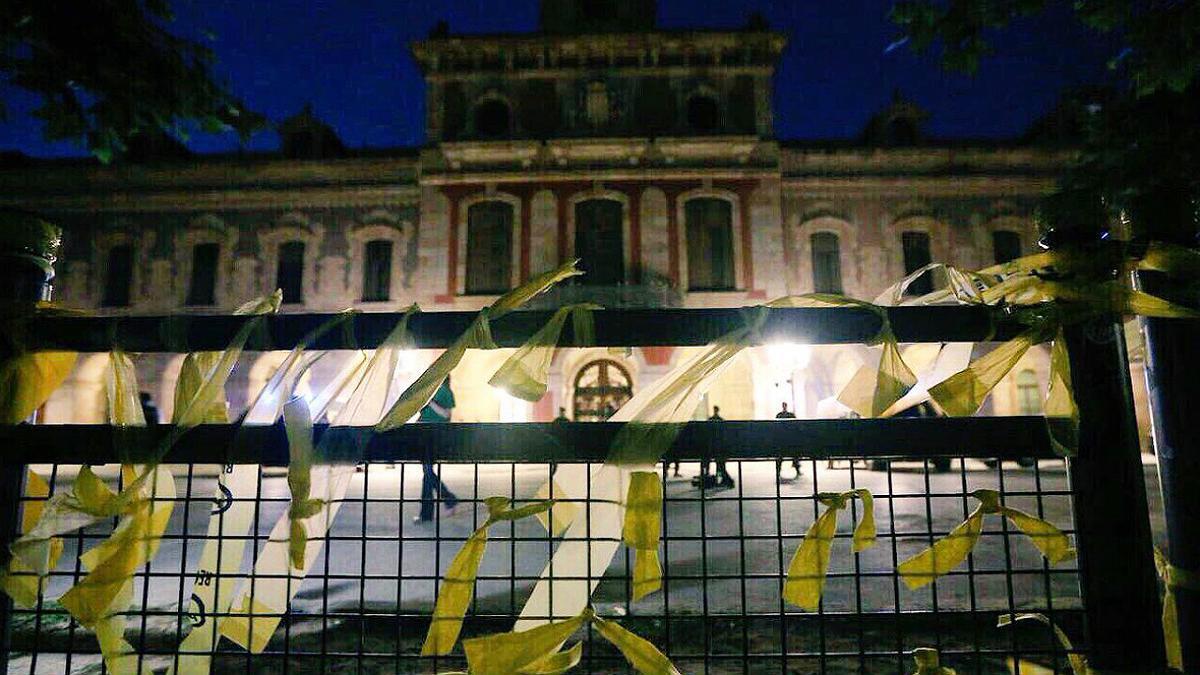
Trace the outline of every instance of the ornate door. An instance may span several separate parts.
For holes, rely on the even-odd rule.
[[[605,421],[632,397],[632,382],[626,370],[617,361],[602,359],[590,363],[580,370],[575,379],[573,401],[573,420],[578,421]]]

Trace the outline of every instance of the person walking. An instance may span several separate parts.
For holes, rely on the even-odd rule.
[[[776,419],[796,419],[796,415],[793,412],[789,411],[787,402],[781,402],[781,410],[775,416]],[[796,457],[791,461],[796,474],[794,479],[798,479],[801,475],[800,459]],[[782,481],[782,455],[777,461],[777,477]]]
[[[427,446],[422,464],[423,472],[420,513],[413,521],[417,523],[426,523],[432,521],[435,509],[435,492],[445,505],[448,511],[452,514],[459,500],[445,485],[435,470],[433,463],[433,451]],[[449,423],[456,400],[451,389],[450,376],[445,379],[429,402],[419,411],[418,422]]]

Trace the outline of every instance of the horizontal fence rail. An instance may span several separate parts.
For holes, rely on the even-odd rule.
[[[167,316],[89,317],[44,316],[32,319],[26,344],[31,349],[63,349],[75,351],[106,351],[115,346],[134,352],[211,351],[225,349],[246,320],[246,316],[174,315]],[[634,309],[594,311],[596,346],[701,346],[745,325],[744,309],[728,309]],[[1026,328],[1010,316],[1001,318],[993,308],[961,306],[915,306],[886,308],[892,328],[899,342],[966,342],[1009,339]],[[773,308],[761,331],[762,341],[783,340],[811,344],[860,344],[872,341],[880,329],[880,318],[870,310],[854,308]],[[384,341],[402,314],[396,313],[358,313],[350,321],[348,329],[333,329],[313,342],[312,349],[376,348]],[[414,348],[444,348],[460,336],[476,318],[478,312],[432,312],[414,314],[408,323]],[[266,327],[246,347],[253,350],[289,349],[336,314],[283,314],[266,316]],[[516,311],[491,321],[491,336],[500,347],[518,347],[545,324],[552,311]],[[569,321],[559,341],[563,347],[575,344]]]
[[[691,461],[721,457],[733,459],[773,457],[781,451],[789,458],[908,458],[959,457],[1010,459],[1053,457],[1044,417],[978,417],[974,418],[911,418],[693,422],[685,423],[667,459]],[[456,462],[603,462],[623,422],[553,422],[549,423],[500,423],[408,424],[384,433],[368,427],[333,427],[319,423],[314,429],[318,439],[325,433],[337,434],[337,441],[323,445],[330,451],[322,459],[354,461],[421,461],[428,454],[432,460]],[[98,464],[148,457],[158,441],[170,434],[171,425],[119,429],[98,425],[47,425],[43,426],[0,426],[0,447],[22,448],[22,453],[0,453],[0,463],[44,462],[49,463],[81,462]],[[202,425],[186,432],[164,458],[164,462],[253,463],[279,467],[288,463],[287,439],[281,423],[271,426]],[[120,455],[115,448],[117,440],[125,452]]]

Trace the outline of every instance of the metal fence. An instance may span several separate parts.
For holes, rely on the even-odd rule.
[[[1071,335],[1082,424],[1080,457],[1067,461],[1053,456],[1044,419],[1027,417],[695,422],[685,426],[662,468],[666,486],[662,535],[663,591],[631,601],[632,552],[623,552],[608,569],[589,570],[601,582],[592,599],[596,609],[658,645],[686,673],[806,673],[911,672],[911,649],[934,646],[958,673],[1031,672],[1032,664],[1068,673],[1065,651],[1040,623],[997,630],[999,614],[1039,611],[1054,620],[1098,666],[1138,672],[1161,644],[1143,480],[1128,398],[1128,373],[1116,324],[1096,324]],[[388,433],[318,427],[317,432],[361,435],[356,456],[342,459],[361,463],[318,559],[263,654],[249,654],[225,642],[213,662],[215,672],[441,672],[466,669],[461,657],[419,657],[440,577],[459,546],[487,516],[480,500],[497,495],[529,500],[557,464],[602,462],[620,425],[613,423],[407,425]],[[286,438],[280,426],[242,429],[209,424],[190,431],[171,451],[179,496],[158,556],[136,574],[127,638],[149,666],[165,670],[193,622],[187,606],[219,473],[231,464],[261,464],[243,576],[248,578],[272,525],[288,507]],[[77,554],[107,537],[115,522],[71,534],[42,601],[32,610],[9,609],[9,673],[101,672],[98,643],[51,600],[84,575]],[[895,573],[896,565],[953,529],[974,506],[971,491],[997,489],[1005,503],[1042,517],[1071,534],[1080,552],[1079,560],[1050,567],[1027,540],[1001,519],[989,520],[969,563],[922,589],[909,590]],[[820,508],[815,493],[867,487],[875,496],[880,543],[864,553],[850,553],[848,518],[860,515],[855,504],[844,514],[820,611],[803,612],[780,599],[788,561]],[[508,630],[557,542],[533,520],[494,525],[463,637]],[[92,464],[119,485],[111,428],[63,425],[0,428],[6,476],[29,461],[59,490],[67,489],[80,463]],[[51,319],[42,345],[100,351],[117,344],[142,351],[219,349],[237,324],[215,317],[189,319],[187,346],[171,342],[152,320]],[[597,312],[597,340],[608,345],[705,343],[741,321],[734,309]],[[900,341],[971,340],[1011,335],[1019,329],[973,308],[899,308],[891,314]],[[852,310],[782,310],[773,312],[763,336],[815,343],[859,343],[875,333],[878,318]],[[446,483],[462,500],[453,515],[442,508],[431,525],[410,522],[418,510],[422,456],[432,448]],[[420,347],[444,346],[467,322],[464,314],[418,315],[412,326]],[[675,476],[670,464],[681,460],[685,476],[713,457],[725,457],[736,487],[714,490]],[[256,348],[289,348],[320,316],[276,316]],[[335,336],[317,347],[375,346],[390,317],[368,314],[355,320],[354,333]],[[618,652],[588,632],[582,673],[630,672]],[[541,324],[545,313],[527,312],[496,323],[492,330],[500,344],[518,344]],[[121,440],[149,446],[169,429],[160,425]],[[792,458],[799,458],[800,477],[792,478]]]

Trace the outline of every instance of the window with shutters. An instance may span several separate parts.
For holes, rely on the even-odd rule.
[[[126,244],[112,246],[108,251],[105,270],[104,291],[102,297],[102,307],[126,307],[130,305],[133,267],[133,246]]]
[[[276,287],[282,290],[282,303],[287,304],[298,304],[304,302],[303,289],[305,243],[300,241],[288,241],[279,246],[276,276]]]
[[[216,304],[216,288],[220,246],[216,243],[203,243],[193,246],[192,255],[191,273],[186,304],[190,306],[204,306]]]
[[[513,209],[509,203],[494,201],[472,204],[468,210],[465,290],[467,294],[499,294],[509,290],[512,279]]]
[[[819,293],[842,294],[843,290],[840,261],[840,252],[839,239],[836,234],[827,232],[816,232],[810,238],[814,291]]]
[[[390,300],[390,291],[393,243],[387,240],[373,240],[365,243],[364,254],[362,296],[363,302],[381,302]]]
[[[902,232],[902,244],[905,275],[910,274],[931,263],[930,238],[928,233],[916,231]],[[916,279],[909,285],[907,293],[911,295],[923,295],[933,292],[932,273],[927,272]]]
[[[699,198],[688,201],[685,208],[688,263],[687,277],[689,290],[696,291],[731,290],[735,287],[734,275],[732,229],[732,208],[729,201],[716,198]]]
[[[993,232],[992,236],[993,240],[994,262],[998,264],[1006,263],[1021,256],[1021,242],[1019,234],[1017,232],[1006,230],[998,230]]]

